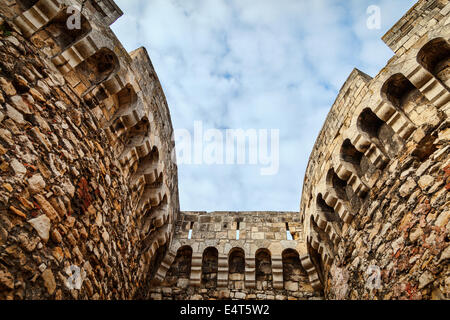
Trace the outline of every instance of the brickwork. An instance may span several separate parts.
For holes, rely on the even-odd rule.
[[[315,270],[311,270],[312,265],[307,254],[303,230],[298,212],[183,212],[177,222],[174,239],[167,255],[157,273],[151,297],[155,299],[265,299],[292,300],[321,298],[321,293],[313,288],[317,283]]]

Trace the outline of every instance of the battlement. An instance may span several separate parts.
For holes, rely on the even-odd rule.
[[[447,0],[435,1],[420,0],[383,36],[383,40],[396,54],[400,50],[407,50],[420,38],[427,34],[429,30],[437,21],[445,18],[449,12],[450,8]]]
[[[366,298],[374,294],[369,288],[355,289],[358,285],[350,282],[353,274],[364,274],[371,264],[391,273],[388,256],[399,253],[387,243],[398,238],[398,242],[407,247],[400,236],[402,228],[399,218],[423,202],[432,203],[437,216],[445,211],[445,199],[436,200],[445,190],[442,184],[433,182],[443,180],[448,163],[448,117],[450,113],[450,80],[448,69],[449,45],[447,41],[449,32],[447,15],[450,9],[449,1],[420,1],[382,38],[397,53],[373,79],[358,70],[353,71],[343,86],[327,118],[314,147],[306,171],[300,208],[308,250],[328,297],[342,299],[351,297]],[[390,292],[397,285],[392,278],[384,286]],[[414,250],[415,244],[410,243],[409,251],[402,250],[408,260],[408,253]],[[424,186],[424,176],[429,179],[430,185]],[[345,255],[347,249],[352,251],[351,257]],[[367,258],[367,252],[372,252],[372,256]],[[386,231],[390,240],[385,241]],[[434,170],[428,171],[429,166],[433,166]],[[420,275],[415,273],[414,278],[418,279]]]
[[[128,53],[109,27],[122,13],[113,0],[3,0],[0,9],[0,299],[291,299],[449,299],[449,247],[450,111],[450,3],[446,0],[421,0],[382,38],[396,54],[373,79],[355,68],[342,87],[317,139],[307,167],[299,212],[180,212],[177,167],[173,155],[175,150],[170,112],[162,87],[145,47]],[[79,7],[78,28],[69,28],[67,22],[72,16],[71,7]],[[76,286],[67,281],[73,270],[80,270]],[[379,279],[374,288],[368,278],[374,270]]]
[[[114,1],[36,0],[9,1],[0,7],[3,29],[1,41],[4,66],[1,72],[1,81],[10,88],[2,93],[2,114],[8,110],[10,117],[3,122],[2,132],[8,137],[11,131],[21,131],[37,145],[24,144],[19,135],[7,142],[2,157],[11,157],[14,153],[12,146],[17,145],[20,151],[13,161],[21,169],[24,162],[32,168],[27,173],[32,180],[12,171],[2,177],[2,182],[16,186],[3,195],[1,207],[6,225],[19,214],[21,227],[5,238],[5,244],[13,244],[15,232],[41,243],[42,251],[29,250],[29,254],[40,257],[40,266],[46,268],[38,283],[32,284],[24,296],[30,298],[46,297],[67,298],[129,299],[149,293],[136,291],[148,285],[152,268],[164,256],[173,236],[173,226],[179,211],[176,163],[173,162],[174,143],[171,138],[173,132],[169,110],[162,88],[145,49],[141,48],[129,54],[108,26],[122,14]],[[68,288],[64,280],[70,266],[80,268],[83,275],[84,290],[75,293]],[[12,277],[19,279],[29,278],[28,271],[40,270],[31,262],[24,271],[19,265]],[[78,28],[69,29],[66,21],[73,15],[80,23]],[[104,287],[104,270],[110,270],[108,275],[111,287]],[[10,52],[19,52],[25,60],[15,58]],[[15,295],[15,291],[8,290],[0,294]],[[79,13],[71,11],[71,6],[80,9]],[[31,136],[24,128],[33,127]],[[33,190],[32,181],[37,181],[38,185]],[[54,158],[54,154],[62,154],[61,159]],[[32,204],[38,199],[39,206]]]
[[[300,218],[297,212],[182,212],[176,224],[175,233],[169,252],[157,272],[152,295],[153,299],[170,298],[231,298],[266,299],[268,295],[284,300],[290,298],[315,298],[320,296],[320,291],[315,292],[314,288],[319,289],[317,275],[308,256]],[[172,289],[176,283],[178,289]]]

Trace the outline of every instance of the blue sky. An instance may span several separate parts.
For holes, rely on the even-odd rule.
[[[111,27],[129,52],[144,45],[148,50],[165,92],[171,112],[174,128],[193,131],[194,121],[202,121],[204,128],[280,129],[280,168],[278,174],[270,176],[260,176],[260,167],[247,165],[179,165],[180,206],[182,210],[223,211],[298,211],[304,175],[311,150],[326,117],[343,83],[355,67],[374,77],[394,53],[381,40],[382,35],[416,2],[411,0],[347,0],[343,1],[321,0],[115,0],[125,14]],[[367,9],[371,4],[381,8],[381,29],[368,29],[366,23],[368,18]]]

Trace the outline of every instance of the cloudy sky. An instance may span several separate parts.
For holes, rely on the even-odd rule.
[[[328,112],[345,80],[355,67],[374,77],[394,53],[379,39],[416,2],[412,0],[161,0],[115,0],[125,14],[111,27],[129,52],[143,45],[147,48],[166,95],[175,129],[186,129],[193,133],[195,121],[201,121],[204,129],[280,129],[279,147],[280,165],[277,175],[261,176],[259,165],[179,165],[180,202],[182,210],[223,211],[248,211],[252,210],[277,211],[298,211],[304,175],[311,150]],[[366,24],[370,16],[366,10],[374,4],[381,9],[381,29],[369,29]]]

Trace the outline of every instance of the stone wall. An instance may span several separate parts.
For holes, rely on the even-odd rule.
[[[448,118],[450,111],[450,3],[446,0],[421,0],[382,38],[396,54],[373,79],[355,68],[343,86],[326,120],[311,154],[304,181],[300,212],[179,212],[176,162],[170,114],[164,94],[147,52],[142,47],[128,54],[109,27],[122,13],[113,0],[3,0],[0,6],[0,299],[305,299],[450,299],[449,251],[450,125]],[[69,29],[68,20],[79,22],[79,27]]]
[[[256,299],[260,300],[271,299],[285,300],[312,299],[320,298],[320,291],[316,291],[317,277],[307,254],[303,230],[298,213],[292,212],[183,212],[176,224],[176,229],[173,241],[168,253],[157,273],[153,286],[151,299]]]
[[[446,1],[419,1],[383,38],[396,54],[374,79],[357,70],[353,71],[339,94],[322,129],[310,158],[305,178],[300,211],[304,225],[308,251],[318,273],[327,299],[437,299],[450,298],[449,267],[449,197],[450,133],[448,116],[450,112],[449,40],[450,32],[449,16],[450,4]]]
[[[0,5],[0,286],[0,299],[129,299],[147,296],[150,279],[170,243],[173,232],[172,226],[179,212],[176,164],[173,156],[172,125],[164,94],[146,51],[142,48],[128,54],[108,26],[122,14],[113,1],[8,0]],[[66,24],[73,4],[81,8],[80,29],[69,30]]]

